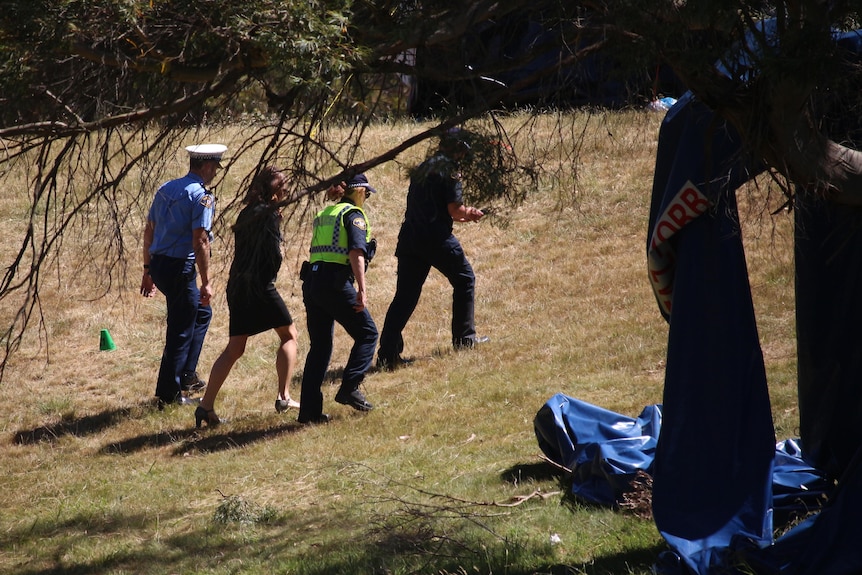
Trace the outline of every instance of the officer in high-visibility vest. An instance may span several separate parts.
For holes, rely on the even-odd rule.
[[[378,330],[368,310],[365,272],[376,251],[376,241],[371,238],[371,232],[364,206],[365,202],[376,190],[369,184],[365,174],[357,174],[346,183],[331,190],[330,196],[338,199],[337,203],[320,211],[314,219],[310,256],[301,273],[308,334],[310,346],[304,366],[298,422],[303,423],[326,423],[330,417],[323,412],[323,396],[321,388],[332,354],[334,323],[338,322],[355,341],[343,372],[341,384],[334,401],[366,412],[373,408],[359,388],[372,362],[378,336]]]

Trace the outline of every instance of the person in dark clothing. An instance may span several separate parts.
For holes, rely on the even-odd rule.
[[[401,357],[404,347],[402,332],[418,303],[423,287],[431,268],[435,268],[447,278],[453,289],[451,330],[454,349],[473,348],[476,344],[488,341],[487,337],[476,335],[474,319],[475,275],[458,239],[453,235],[453,222],[476,222],[484,216],[482,210],[464,205],[459,163],[470,153],[470,147],[460,130],[454,129],[444,135],[435,154],[415,169],[411,175],[404,220],[399,233],[395,254],[397,258],[397,273],[396,292],[388,309],[381,334],[377,365],[379,369],[390,370],[410,362]]]
[[[303,372],[298,421],[303,424],[328,422],[330,417],[323,412],[323,396],[321,388],[331,358],[335,322],[339,323],[354,341],[335,401],[361,411],[368,411],[373,408],[359,388],[372,362],[378,335],[376,326],[367,308],[366,269],[376,250],[376,241],[372,239],[367,217],[364,210],[365,201],[377,190],[370,186],[364,174],[358,174],[349,180],[345,186],[337,186],[329,191],[328,196],[338,202],[320,211],[314,219],[309,261],[302,267],[303,293],[310,346]]]
[[[295,367],[297,355],[297,330],[292,318],[274,284],[282,262],[281,214],[278,204],[284,199],[287,181],[285,175],[276,167],[265,167],[255,176],[243,201],[246,205],[239,214],[233,228],[235,240],[235,251],[226,290],[230,316],[228,344],[213,365],[205,393],[195,414],[197,428],[203,423],[213,426],[222,422],[213,409],[216,396],[234,364],[243,355],[248,337],[273,329],[281,340],[276,355],[276,369],[278,381],[278,393],[275,405],[276,412],[282,412],[291,407],[299,409],[299,403],[291,399],[288,388]]]

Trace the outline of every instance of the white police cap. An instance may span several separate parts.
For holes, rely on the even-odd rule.
[[[199,145],[193,145],[185,148],[191,159],[202,161],[221,161],[222,156],[227,149],[227,146],[220,144],[203,144]]]

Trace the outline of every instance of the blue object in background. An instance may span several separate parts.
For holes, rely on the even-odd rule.
[[[589,502],[614,505],[618,501],[638,469],[653,474],[653,513],[657,527],[672,549],[658,560],[655,572],[665,575],[755,574],[760,575],[859,575],[862,571],[859,519],[862,515],[862,451],[855,427],[858,417],[817,417],[803,422],[801,444],[815,450],[810,454],[795,441],[776,442],[736,208],[735,189],[761,170],[743,157],[741,143],[732,128],[687,94],[668,112],[660,132],[647,244],[648,274],[660,312],[669,323],[666,379],[662,406],[634,420],[557,393],[538,411],[534,424],[539,445],[550,459],[573,470],[573,493]],[[796,238],[797,280],[798,326],[800,413],[855,414],[862,412],[862,394],[858,393],[858,370],[845,367],[862,361],[856,341],[859,273],[858,254],[862,246],[862,216],[850,208],[805,204]],[[822,510],[774,541],[772,528],[822,506]],[[851,233],[837,238],[834,223],[858,221]],[[845,249],[851,237],[860,249]],[[829,313],[810,313],[824,305]],[[839,294],[831,300],[816,295]]]

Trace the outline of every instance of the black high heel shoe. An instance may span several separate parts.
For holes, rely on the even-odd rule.
[[[214,409],[207,410],[201,406],[198,406],[195,411],[196,428],[200,429],[203,422],[206,422],[208,427],[214,427],[224,422],[224,420],[220,419],[215,413]]]

